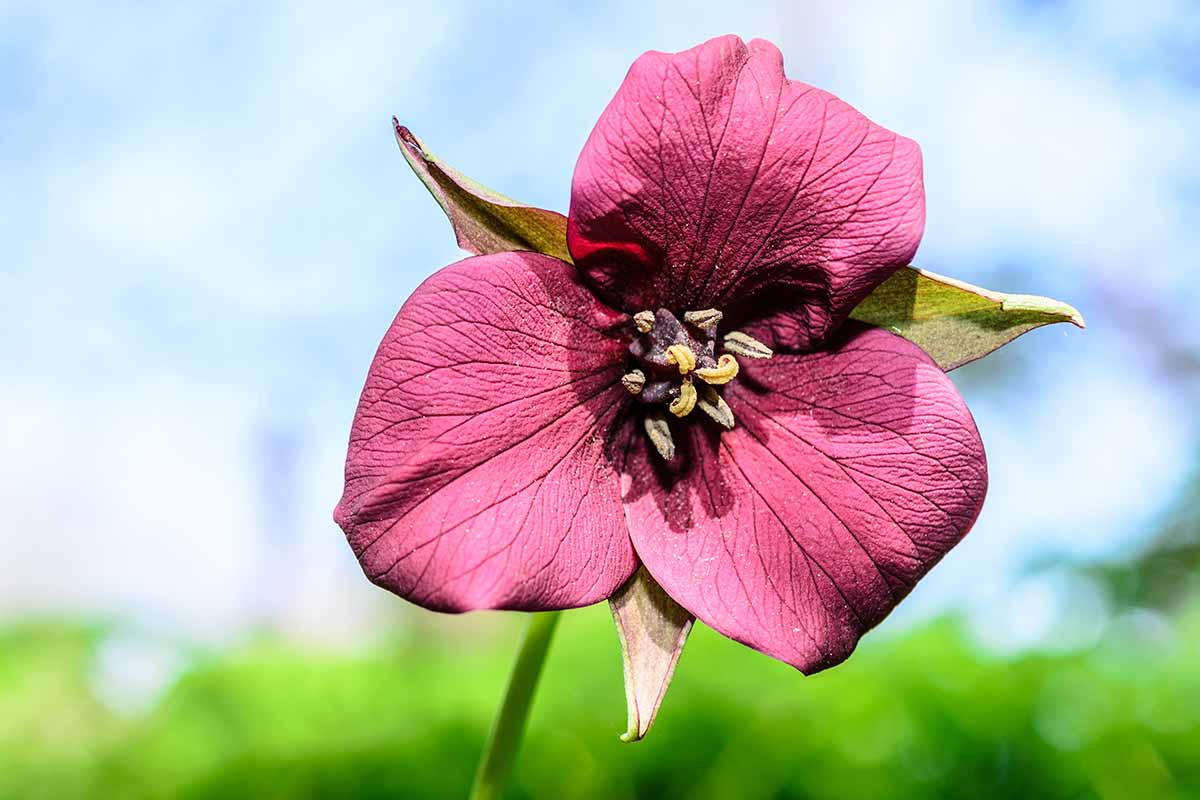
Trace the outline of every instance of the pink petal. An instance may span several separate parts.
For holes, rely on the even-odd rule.
[[[367,574],[375,583],[429,609],[455,611],[484,608],[539,610],[581,606],[604,599],[630,577],[637,565],[620,510],[619,480],[604,456],[605,434],[627,396],[619,383],[625,348],[605,331],[626,318],[596,301],[565,262],[534,253],[504,253],[467,259],[437,272],[408,299],[386,334],[370,370],[353,425],[347,458],[345,494],[334,513]]]
[[[819,341],[889,274],[912,260],[924,227],[921,154],[916,143],[880,127],[831,94],[784,77],[781,53],[770,42],[726,36],[677,54],[648,52],[637,60],[588,139],[574,172],[567,241],[575,261],[609,300],[630,311],[661,306],[676,309],[719,307],[767,289],[787,286],[811,311],[811,341]]]
[[[712,628],[809,673],[838,664],[851,653],[861,635],[882,620],[919,580],[971,528],[985,497],[987,478],[983,448],[971,416],[950,380],[915,345],[882,330],[850,324],[839,333],[831,351],[748,364],[726,395],[739,427],[718,437],[703,423],[677,427],[677,471],[671,472],[652,459],[640,437],[629,437],[626,455],[626,512],[634,545],[646,568],[670,596]]]

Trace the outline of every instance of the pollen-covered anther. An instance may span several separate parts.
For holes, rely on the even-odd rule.
[[[671,413],[680,418],[685,417],[694,409],[697,403],[698,397],[697,391],[690,377],[685,377],[680,387],[680,395],[672,401],[668,407],[668,409]]]
[[[635,395],[640,394],[644,387],[646,382],[646,375],[639,369],[635,369],[624,375],[621,380],[623,386],[629,393]]]
[[[686,345],[678,344],[674,344],[666,348],[666,359],[668,363],[677,365],[680,373],[684,375],[694,370],[696,366],[696,354]]]
[[[643,334],[648,333],[653,329],[655,318],[654,312],[649,310],[645,310],[635,314],[633,318],[636,329]]]
[[[735,420],[732,410],[720,394],[711,386],[707,384],[700,384],[697,403],[701,410],[720,425],[727,430],[731,430],[735,424]]]
[[[683,320],[687,323],[703,330],[710,330],[715,329],[723,317],[722,312],[716,309],[703,309],[705,310],[689,311],[684,313]]]
[[[729,354],[723,354],[719,357],[717,367],[696,369],[695,374],[707,383],[714,385],[723,385],[734,379],[739,373],[739,365],[735,357]]]
[[[651,411],[645,416],[643,424],[647,436],[660,456],[666,461],[670,461],[675,456],[675,447],[668,423],[664,415],[657,411]]]
[[[748,358],[767,359],[774,355],[773,350],[758,340],[740,331],[731,331],[724,336],[723,341],[724,349],[728,352]]]

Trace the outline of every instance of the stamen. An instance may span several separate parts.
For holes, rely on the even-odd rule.
[[[723,353],[718,360],[718,367],[697,369],[694,373],[709,384],[720,385],[727,383],[737,376],[739,369],[738,361],[731,355]]]
[[[692,350],[686,345],[679,344],[675,344],[666,348],[666,359],[668,363],[678,365],[680,374],[685,375],[695,369],[696,363],[696,357]]]
[[[662,459],[672,460],[676,451],[668,421],[685,420],[698,408],[725,431],[736,427],[733,410],[723,397],[720,387],[734,380],[740,373],[739,357],[768,358],[774,354],[767,346],[745,333],[717,331],[725,316],[715,308],[697,309],[681,313],[660,308],[640,311],[631,317],[637,331],[627,346],[631,359],[621,380],[625,390],[636,397],[642,411],[644,430]]]
[[[625,389],[631,394],[635,395],[640,394],[644,387],[646,382],[646,375],[639,369],[634,369],[622,377],[622,383]]]
[[[670,461],[675,456],[675,448],[672,436],[666,419],[659,411],[652,411],[647,413],[644,419],[644,430],[660,456],[666,461]]]
[[[716,309],[706,309],[702,310],[685,312],[683,316],[684,321],[691,325],[704,330],[710,330],[715,328],[723,317],[722,312]]]
[[[772,350],[760,341],[744,333],[737,331],[732,331],[725,335],[723,341],[724,349],[731,353],[745,357],[761,359],[771,358],[774,354]]]
[[[698,397],[696,389],[690,377],[685,377],[681,385],[679,397],[672,401],[668,407],[668,410],[677,417],[685,417],[693,410],[696,405]]]
[[[729,406],[723,398],[711,385],[701,384],[697,404],[699,408],[711,418],[727,430],[733,429],[735,422],[733,413]]]

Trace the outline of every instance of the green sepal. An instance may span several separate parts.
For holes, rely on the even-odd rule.
[[[479,255],[510,251],[530,251],[542,253],[571,263],[566,236],[567,217],[556,212],[521,204],[477,183],[440,161],[405,127],[393,118],[396,140],[405,159],[446,213],[453,227],[459,246],[471,253]]]
[[[620,641],[627,702],[627,731],[620,736],[621,741],[632,742],[643,738],[653,723],[665,694],[671,682],[677,662],[693,625],[694,617],[670,598],[643,566],[638,569],[632,578],[608,600]]]
[[[906,267],[893,274],[851,312],[851,318],[889,330],[917,344],[944,370],[948,371],[985,356],[1026,332],[1045,325],[1067,322],[1085,328],[1083,317],[1074,307],[1046,297],[996,292],[913,267]]]
[[[905,267],[896,272],[856,307],[850,318],[889,330],[917,344],[929,354],[942,369],[949,371],[986,355],[1036,327],[1063,322],[1085,327],[1081,314],[1071,305],[1040,296],[996,292],[913,267]],[[395,136],[406,161],[445,211],[461,248],[477,255],[517,250],[538,252],[573,263],[566,243],[567,218],[556,212],[519,203],[472,180],[439,160],[405,127],[393,118]]]

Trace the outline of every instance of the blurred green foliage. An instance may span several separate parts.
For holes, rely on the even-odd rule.
[[[1104,584],[1113,601],[1120,605],[1174,609],[1200,595],[1200,465],[1197,465],[1176,496],[1165,503],[1154,533],[1133,552],[1110,561],[1076,566],[1076,570]],[[1068,559],[1062,558],[1058,563],[1067,563]]]
[[[643,743],[621,744],[624,710],[615,635],[604,606],[567,614],[554,645],[509,796],[553,798],[1200,798],[1200,609],[1199,605],[1183,609],[1170,623],[1146,613],[1118,617],[1095,646],[1083,653],[1043,652],[1004,657],[982,653],[957,621],[943,620],[896,635],[872,634],[846,665],[809,678],[704,629],[693,634],[655,727]],[[452,619],[416,613],[405,633],[353,653],[264,639],[225,653],[198,656],[150,709],[135,713],[113,711],[95,697],[96,654],[109,631],[43,624],[0,630],[0,798],[427,798],[464,797],[516,644],[520,621],[511,615],[475,615]]]

